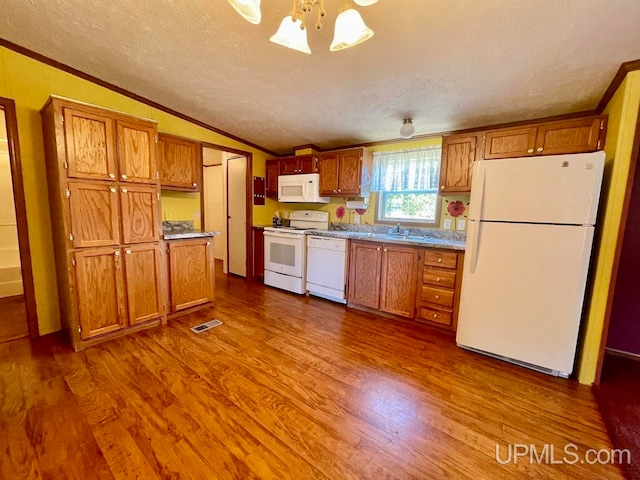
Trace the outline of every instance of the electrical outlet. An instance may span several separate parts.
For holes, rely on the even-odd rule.
[[[443,224],[443,228],[446,229],[450,230],[452,227],[452,219],[450,218],[445,218]]]
[[[360,215],[358,214],[356,214],[354,218],[354,224],[360,224]]]
[[[466,219],[460,218],[458,218],[456,224],[456,229],[459,231],[465,231],[466,229]]]
[[[165,211],[165,220],[168,221],[172,220],[172,212],[170,211]]]
[[[195,211],[194,214],[194,220],[196,220],[196,221],[200,219],[200,213],[199,211]]]

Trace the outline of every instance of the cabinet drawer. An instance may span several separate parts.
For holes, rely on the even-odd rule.
[[[423,272],[422,283],[427,284],[449,288],[454,288],[455,285],[456,273],[450,271],[435,269],[428,267],[424,267]]]
[[[436,266],[442,268],[455,269],[457,265],[457,254],[455,253],[442,252],[425,250],[424,253],[424,265]]]
[[[425,306],[421,306],[419,310],[419,318],[444,325],[451,326],[452,324],[452,313],[447,311],[439,310],[430,308]]]
[[[421,290],[421,297],[422,301],[436,304],[441,305],[447,307],[453,307],[454,292],[451,290],[442,289],[425,286],[423,286]]]

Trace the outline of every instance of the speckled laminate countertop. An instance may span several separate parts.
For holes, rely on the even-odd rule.
[[[316,230],[318,231],[309,232],[308,235],[356,240],[362,240],[374,242],[416,246],[431,248],[439,248],[462,251],[465,251],[466,242],[457,240],[437,238],[426,236],[407,236],[378,233],[348,231],[328,230]]]
[[[183,229],[181,230],[176,230],[164,231],[163,236],[164,240],[170,240],[187,239],[200,238],[213,237],[221,234],[219,231],[206,231],[195,229]]]

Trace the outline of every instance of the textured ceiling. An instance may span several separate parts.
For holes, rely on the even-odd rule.
[[[622,62],[640,58],[640,0],[384,0],[360,10],[366,23],[375,31],[375,37],[359,46],[339,52],[328,52],[339,0],[325,0],[327,14],[322,31],[314,30],[315,14],[307,21],[311,56],[273,44],[268,40],[291,7],[291,0],[262,0],[263,22],[258,26],[247,23],[223,0],[4,0],[0,15],[0,37],[42,54],[276,152],[290,152],[293,146],[311,143],[324,147],[397,138],[402,118],[413,117],[416,135],[559,114],[594,108]]]

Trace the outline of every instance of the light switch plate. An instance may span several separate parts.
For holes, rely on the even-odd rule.
[[[456,224],[456,229],[459,231],[465,231],[466,229],[466,219],[458,218]]]
[[[446,229],[451,229],[452,227],[452,219],[450,218],[445,218],[443,224],[443,228]]]

